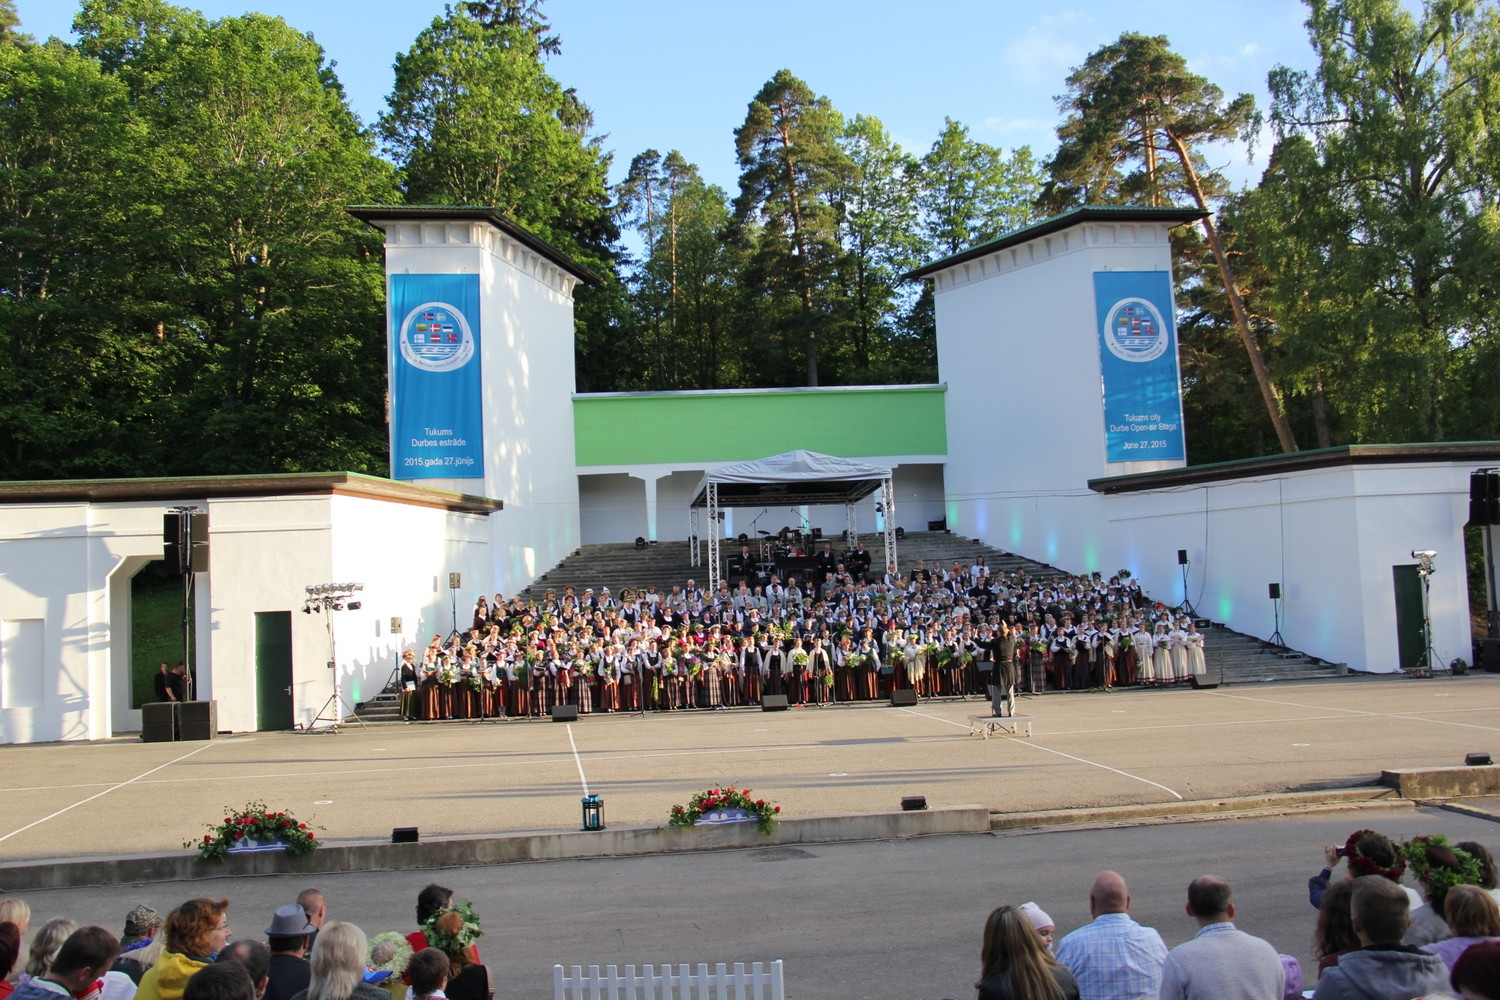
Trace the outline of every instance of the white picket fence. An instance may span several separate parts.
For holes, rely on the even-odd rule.
[[[725,963],[718,963],[711,972],[707,963],[697,964],[695,972],[689,964],[682,964],[675,970],[670,964],[661,966],[659,973],[653,965],[644,965],[639,973],[635,965],[627,965],[622,974],[615,965],[608,965],[604,974],[596,964],[585,975],[581,966],[572,966],[570,975],[561,964],[554,966],[554,1000],[785,1000],[782,960],[777,959],[765,968],[761,962],[752,962],[747,972],[745,963],[735,963],[731,972]]]

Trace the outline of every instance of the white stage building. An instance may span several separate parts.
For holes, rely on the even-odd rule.
[[[140,710],[130,707],[130,578],[162,553],[162,513],[187,504],[208,512],[210,569],[196,578],[198,696],[217,700],[220,729],[240,731],[311,724],[338,685],[350,705],[381,690],[400,652],[464,622],[476,594],[515,593],[587,542],[688,538],[690,505],[707,471],[803,449],[890,470],[894,527],[923,531],[930,522],[1072,572],[1132,570],[1148,592],[1259,637],[1278,629],[1287,646],[1363,672],[1399,670],[1398,606],[1409,616],[1416,549],[1438,552],[1430,589],[1434,649],[1442,659],[1471,656],[1464,545],[1470,471],[1500,464],[1500,443],[1346,447],[1205,467],[1184,465],[1168,232],[1199,217],[1182,209],[1083,208],[920,269],[935,289],[940,379],[938,385],[580,395],[575,392],[572,289],[595,276],[514,223],[487,209],[381,206],[353,210],[386,233],[393,479],[344,474],[0,484],[0,743],[104,738],[140,728]],[[847,522],[843,506],[766,506],[725,510],[724,536],[801,524],[837,538]],[[326,617],[300,613],[307,585],[359,581],[361,608],[333,612],[334,671]],[[888,527],[876,493],[852,509],[861,534]],[[1178,551],[1188,556],[1185,592]]]

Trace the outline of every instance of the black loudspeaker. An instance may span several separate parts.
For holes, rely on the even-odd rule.
[[[163,556],[168,571],[175,574],[208,572],[208,535],[207,514],[200,511],[186,512],[172,512],[164,515],[163,534],[164,549]]]
[[[182,702],[178,707],[180,722],[180,739],[187,741],[213,740],[217,733],[217,704],[215,700]]]
[[[1268,595],[1271,600],[1277,600],[1281,599],[1281,585],[1278,583],[1270,583],[1268,586]]]
[[[1177,552],[1177,562],[1180,566],[1188,564],[1188,554],[1186,549],[1179,549]]]
[[[415,827],[407,828],[393,828],[391,843],[415,843],[419,842],[419,828]]]
[[[1476,666],[1485,672],[1494,673],[1500,673],[1500,639],[1482,638],[1475,642]]]
[[[551,708],[551,720],[554,722],[570,722],[577,721],[579,713],[577,705],[558,705]]]
[[[784,711],[790,708],[786,694],[768,694],[763,697],[761,706],[763,711],[767,712],[774,711]]]
[[[171,742],[177,739],[178,704],[173,702],[145,703],[141,706],[142,715],[142,742]]]
[[[1191,686],[1195,689],[1213,689],[1218,687],[1220,682],[1216,679],[1211,679],[1206,675],[1194,675],[1190,680]]]
[[[918,704],[917,694],[915,690],[909,688],[907,689],[897,689],[892,691],[890,697],[890,705],[894,707],[910,706],[914,706]]]
[[[1477,471],[1471,474],[1470,485],[1470,502],[1469,525],[1487,525],[1500,524],[1500,472],[1488,471]]]
[[[454,590],[461,589],[461,573],[457,572],[449,572],[449,589]]]

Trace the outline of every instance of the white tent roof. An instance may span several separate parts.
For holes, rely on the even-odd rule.
[[[718,485],[718,505],[724,507],[751,506],[772,500],[794,504],[825,504],[853,502],[874,492],[891,476],[891,469],[809,451],[798,450],[754,461],[731,464],[711,471],[700,481],[691,507],[706,506],[707,488],[710,481]]]

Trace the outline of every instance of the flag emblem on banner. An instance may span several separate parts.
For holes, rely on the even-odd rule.
[[[1125,361],[1142,362],[1154,360],[1167,350],[1169,338],[1160,315],[1154,307],[1138,299],[1120,301],[1110,310],[1104,326],[1106,345],[1115,356]]]

